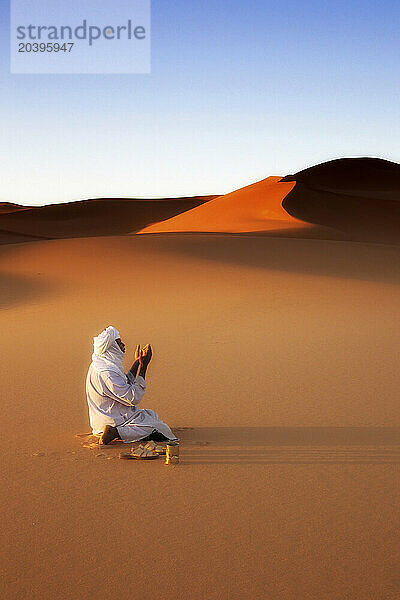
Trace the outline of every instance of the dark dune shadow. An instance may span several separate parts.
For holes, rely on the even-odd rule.
[[[379,200],[390,199],[399,200],[400,182],[400,164],[379,158],[373,157],[360,157],[356,158],[341,158],[332,160],[309,167],[294,174],[281,178],[281,182],[290,182],[294,181],[304,183],[315,189],[331,191],[338,193],[366,198],[374,198]]]
[[[80,237],[92,237],[114,235],[123,235],[137,231],[152,223],[164,220],[195,207],[215,197],[216,196],[195,196],[182,198],[148,199],[101,198],[74,202],[26,208],[19,210],[0,212],[0,243],[7,244],[22,242],[29,238],[33,241],[40,239],[60,239]]]
[[[180,439],[182,447],[182,461],[186,463],[207,464],[322,464],[328,463],[343,464],[369,464],[400,463],[400,427],[272,427],[222,428],[202,428],[174,430]]]
[[[40,273],[31,277],[0,272],[0,309],[4,310],[12,306],[21,304],[29,300],[31,302],[37,300],[54,292],[54,285],[47,280],[43,280]]]
[[[27,208],[32,208],[30,207],[26,207],[22,205],[14,203],[8,202],[0,202],[0,213],[6,213],[24,209]]]
[[[147,245],[164,253],[182,254],[209,261],[242,265],[248,267],[311,275],[336,277],[366,281],[381,282],[398,285],[400,281],[400,247],[349,242],[339,242],[324,240],[284,239],[250,234],[200,234],[195,233],[179,234],[166,233],[164,234],[147,234],[140,237],[143,248]]]
[[[283,208],[292,216],[298,219],[314,224],[333,228],[342,233],[342,238],[357,241],[363,241],[387,244],[400,244],[400,201],[385,199],[366,198],[362,196],[350,195],[323,190],[317,190],[303,183],[296,183],[295,187],[286,197],[282,203]]]
[[[282,182],[296,181],[296,185],[283,201],[282,206],[293,217],[315,224],[334,228],[349,239],[394,244],[400,244],[400,165],[379,158],[367,158],[339,159],[320,164],[283,178]]]
[[[36,241],[40,241],[48,238],[14,232],[12,231],[8,231],[4,229],[0,229],[0,245],[4,245],[28,242]]]

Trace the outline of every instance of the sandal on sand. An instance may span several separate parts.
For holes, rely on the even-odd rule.
[[[144,460],[150,460],[159,458],[159,454],[155,452],[151,449],[149,449],[140,444],[135,450],[129,453],[120,453],[119,456],[120,459],[126,459],[131,460],[129,459]]]
[[[144,447],[149,450],[151,450],[159,455],[165,455],[166,453],[166,448],[164,447],[160,444],[158,444],[153,441],[150,441],[146,443]]]

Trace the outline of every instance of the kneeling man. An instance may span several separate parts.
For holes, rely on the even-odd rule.
[[[106,445],[115,439],[121,439],[126,443],[138,440],[149,440],[160,441],[177,439],[167,424],[163,423],[155,412],[149,409],[141,409],[137,408],[146,390],[145,378],[147,369],[152,357],[152,350],[149,344],[141,351],[140,346],[136,347],[134,362],[129,371],[125,375],[123,367],[123,359],[125,351],[125,345],[122,341],[118,330],[110,325],[94,339],[94,350],[86,381],[86,392],[89,411],[90,424],[94,435],[100,436],[100,444]]]

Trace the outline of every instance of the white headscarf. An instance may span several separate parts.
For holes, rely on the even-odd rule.
[[[93,339],[94,351],[92,358],[93,366],[97,372],[106,371],[115,371],[124,374],[123,363],[124,354],[115,340],[120,338],[120,333],[114,326],[109,326]]]

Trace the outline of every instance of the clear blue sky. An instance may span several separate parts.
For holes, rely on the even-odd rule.
[[[152,0],[152,73],[148,75],[9,75],[9,2],[0,1],[1,44],[0,63],[1,177],[0,200],[33,205],[102,196],[164,196],[224,193],[270,175],[284,175],[328,159],[345,156],[378,156],[400,162],[400,82],[398,60],[400,53],[400,6],[398,0],[383,1],[361,0],[272,0],[195,0]]]

